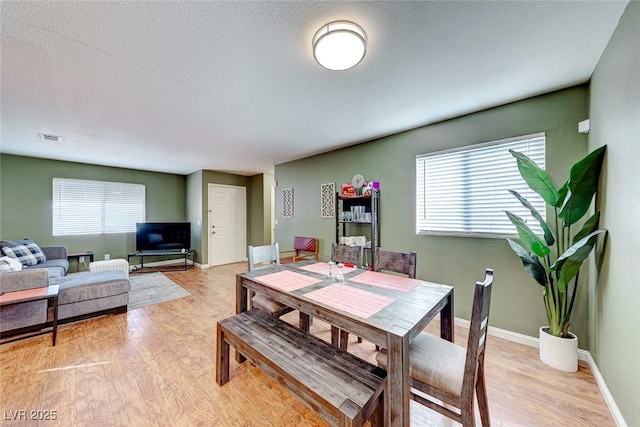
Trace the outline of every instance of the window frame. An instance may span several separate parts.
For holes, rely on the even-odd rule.
[[[419,170],[419,160],[427,157],[431,157],[479,149],[521,141],[543,138],[543,164],[537,163],[541,168],[545,169],[547,146],[546,135],[545,131],[536,133],[507,138],[453,148],[416,155],[414,190],[415,199],[414,212],[414,230],[416,235],[423,236],[442,236],[457,237],[490,238],[501,239],[508,238],[518,238],[517,231],[513,227],[513,233],[491,232],[482,231],[480,232],[475,232],[432,230],[419,230],[420,219],[419,204],[420,197],[418,193],[418,182],[420,175]],[[547,207],[543,200],[538,209],[539,212],[546,221],[547,213]],[[542,235],[542,231],[537,220],[533,219],[534,222],[530,225],[536,234]],[[532,197],[542,199],[538,194],[530,190],[529,194],[523,195],[528,200]],[[533,220],[527,209],[527,214],[528,220]],[[509,196],[521,206],[514,196],[510,195]],[[513,157],[513,165],[517,167],[516,159]],[[503,213],[505,220],[510,222],[504,211]],[[426,194],[421,197],[426,200]],[[510,208],[501,210],[510,210]]]
[[[146,188],[144,184],[56,177],[52,177],[51,236],[79,236],[136,233],[136,222],[146,222]],[[70,224],[74,222],[74,217],[81,217],[91,211],[98,216],[92,221],[88,221],[84,224],[80,221],[75,221],[74,225],[83,225],[82,229],[71,232]],[[126,203],[117,203],[118,199],[114,199],[114,194],[121,190],[130,191],[127,195]],[[130,225],[119,219],[113,228],[113,219],[120,216],[130,216],[133,223]],[[95,198],[90,199],[83,196],[91,193],[87,190],[83,191],[83,186],[94,186]],[[129,211],[121,207],[128,205],[141,208],[141,212],[136,209]],[[65,197],[61,195],[61,191],[76,191],[73,195]]]

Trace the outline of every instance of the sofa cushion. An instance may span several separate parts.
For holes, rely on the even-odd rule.
[[[69,266],[68,260],[64,259],[47,259],[45,262],[37,264],[34,266],[30,266],[24,267],[25,270],[29,270],[39,268],[49,270],[49,278],[60,277],[65,276]]]
[[[59,305],[58,318],[59,320],[63,321],[67,319],[79,316],[85,317],[90,314],[102,312],[106,310],[111,310],[120,307],[126,307],[129,300],[129,293],[122,293],[116,295],[84,301],[80,301],[70,304]]]
[[[46,257],[38,245],[33,242],[25,244],[19,244],[12,246],[4,246],[1,251],[7,256],[19,260],[24,266],[32,266],[46,261]]]
[[[0,311],[0,332],[4,332],[12,330],[31,326],[45,323],[47,320],[47,300],[40,300],[5,306],[4,305]]]
[[[117,270],[107,271],[91,273],[74,274],[67,276],[54,278],[49,281],[52,286],[56,284],[60,286],[59,295],[59,305],[67,304],[101,298],[129,292],[130,284],[128,279],[123,271]]]
[[[17,271],[23,270],[22,269],[22,263],[16,259],[6,256],[0,258],[0,272]]]
[[[33,240],[28,238],[23,238],[25,239],[15,240],[0,240],[0,249],[2,249],[5,247],[11,247],[21,245],[26,245],[31,243],[35,243]]]

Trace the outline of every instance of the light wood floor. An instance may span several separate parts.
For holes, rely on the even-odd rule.
[[[246,270],[243,263],[202,270],[194,268],[186,272],[173,272],[166,275],[190,292],[191,296],[134,310],[122,315],[103,317],[60,327],[57,346],[51,347],[51,335],[38,336],[0,346],[0,414],[2,425],[117,426],[325,426],[324,422],[274,381],[249,364],[238,366],[232,361],[231,383],[219,388],[214,379],[215,321],[234,313],[235,273]],[[486,359],[489,404],[493,426],[615,426],[614,421],[587,365],[581,363],[578,373],[563,373],[547,367],[538,360],[537,349],[489,336]],[[412,402],[412,426],[455,426],[459,424],[444,419]],[[21,410],[56,411],[56,421],[11,421],[11,414]],[[368,342],[358,344],[352,335],[349,350],[373,362],[375,355],[374,346]],[[315,321],[311,332],[328,340],[330,328],[323,322]],[[456,328],[456,341],[464,345],[466,330]],[[290,313],[288,319],[296,322],[296,313]],[[437,331],[437,325],[430,325],[429,330]]]

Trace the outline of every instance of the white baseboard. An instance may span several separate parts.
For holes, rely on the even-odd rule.
[[[600,373],[598,368],[589,351],[578,348],[578,359],[587,362],[594,376],[596,382],[618,427],[628,427],[613,397],[609,391],[603,378]],[[489,335],[510,341],[538,348],[539,346],[539,338],[537,338],[514,332],[490,326],[489,325],[488,332]],[[467,328],[470,326],[470,321],[455,317],[455,324]]]
[[[624,419],[619,409],[616,404],[614,399],[605,383],[604,379],[599,371],[597,366],[590,353],[591,352],[586,352],[588,356],[588,360],[587,361],[591,369],[595,379],[603,395],[613,417],[618,427],[627,427],[626,421]]]

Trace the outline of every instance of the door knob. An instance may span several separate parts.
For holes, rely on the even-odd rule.
[[[212,235],[217,233],[214,231],[211,232]]]

